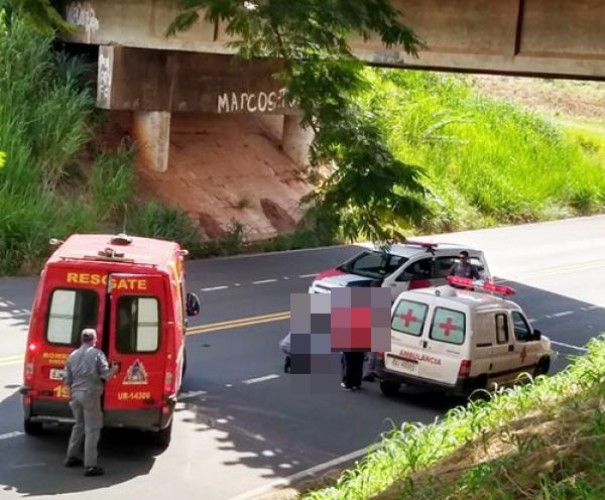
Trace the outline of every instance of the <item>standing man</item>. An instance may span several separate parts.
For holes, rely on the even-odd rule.
[[[480,276],[478,270],[469,261],[469,256],[468,251],[464,250],[459,253],[459,262],[453,265],[449,273],[450,276],[454,276],[479,280]]]
[[[64,378],[65,383],[69,389],[71,398],[70,405],[75,419],[70,438],[65,462],[65,466],[70,467],[78,466],[83,464],[85,468],[84,476],[98,476],[104,473],[103,469],[97,465],[97,448],[101,430],[103,425],[103,415],[101,407],[101,399],[103,391],[103,381],[112,377],[117,370],[117,366],[110,368],[107,360],[103,352],[95,347],[97,339],[96,330],[88,328],[82,331],[81,338],[81,346],[70,354],[67,361]],[[84,460],[82,460],[82,447],[84,452]]]

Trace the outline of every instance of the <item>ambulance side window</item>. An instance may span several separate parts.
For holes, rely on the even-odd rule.
[[[508,325],[508,319],[506,315],[501,313],[495,315],[496,328],[497,342],[499,344],[509,344]]]
[[[426,318],[428,306],[425,304],[415,302],[407,300],[400,300],[392,317],[391,328],[396,331],[410,335],[416,336],[420,336],[423,330],[424,324]]]
[[[117,306],[118,313],[116,329],[116,348],[121,354],[142,353],[151,353],[157,351],[159,347],[160,327],[159,304],[157,299],[152,297],[128,296],[120,296]]]
[[[46,338],[49,343],[73,346],[79,345],[81,332],[85,328],[97,328],[97,320],[99,301],[97,293],[92,290],[81,289],[75,290],[71,289],[55,289],[51,296],[47,323]]]

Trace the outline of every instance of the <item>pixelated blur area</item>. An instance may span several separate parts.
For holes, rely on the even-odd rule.
[[[390,351],[391,299],[391,292],[388,288],[372,287],[334,288],[330,294],[311,294],[303,293],[291,295],[290,353],[291,361],[290,373],[294,375],[327,375],[341,372],[340,356],[342,352],[360,351],[365,352],[381,352]]]
[[[356,351],[369,352],[381,352],[390,351],[391,297],[391,289],[378,287],[334,288],[331,293],[331,351],[336,352],[352,352]]]
[[[290,374],[315,375],[327,375],[338,371],[338,360],[331,348],[331,324],[330,315],[331,302],[329,294],[311,294],[302,293],[291,295],[290,345],[291,367]]]

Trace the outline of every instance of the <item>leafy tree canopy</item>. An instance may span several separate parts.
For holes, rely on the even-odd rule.
[[[57,31],[64,33],[72,33],[79,28],[67,22],[57,11],[53,5],[57,3],[50,0],[0,0],[0,12],[2,12],[5,22],[10,26],[13,13],[18,13],[33,27],[40,32],[47,35],[53,35]]]
[[[353,35],[366,40],[378,38],[387,48],[402,47],[408,55],[415,56],[423,44],[413,31],[400,21],[400,14],[388,0],[179,0],[182,10],[165,33],[170,36],[189,29],[200,20],[222,24],[227,32],[235,41],[229,44],[244,58],[275,58],[283,61],[283,69],[278,76],[287,87],[290,101],[296,103],[301,111],[303,124],[316,132],[310,155],[313,165],[334,165],[334,172],[314,193],[314,200],[338,216],[343,235],[351,240],[362,237],[381,242],[402,235],[398,232],[427,214],[421,168],[398,161],[386,146],[386,140],[376,123],[375,117],[357,105],[356,98],[368,85],[362,74],[363,63],[353,55],[349,42]]]

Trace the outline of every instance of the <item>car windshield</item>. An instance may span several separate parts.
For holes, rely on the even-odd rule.
[[[384,278],[400,268],[408,259],[404,257],[390,254],[385,252],[375,251],[365,251],[339,267],[338,270],[345,272],[371,278]]]

